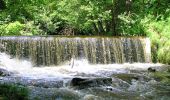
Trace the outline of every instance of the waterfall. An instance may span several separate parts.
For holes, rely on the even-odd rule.
[[[12,57],[14,57],[20,59],[27,59],[31,60],[34,65],[37,66],[41,66],[58,65],[71,61],[71,59],[86,59],[89,63],[94,64],[102,64],[123,63],[132,63],[136,62],[145,63],[151,62],[150,51],[150,42],[148,38],[142,37],[75,37],[53,36],[18,36],[20,37],[14,36],[10,36],[8,37],[0,37],[0,47],[1,52],[4,52],[8,54]]]

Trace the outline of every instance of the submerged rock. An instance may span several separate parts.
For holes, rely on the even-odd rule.
[[[102,85],[111,85],[112,83],[112,78],[73,78],[71,81],[71,86],[79,87],[80,88],[93,87],[94,85],[94,87]]]
[[[135,74],[117,74],[113,76],[115,77],[122,80],[127,82],[130,83],[131,83],[132,79],[139,80],[139,76]]]
[[[144,81],[148,81],[151,79],[148,77],[143,75],[137,74],[128,74],[125,73],[121,74],[114,74],[113,77],[120,79],[127,82],[127,83],[131,83],[132,80],[137,80]]]
[[[81,100],[83,99],[79,99],[81,98],[81,94],[80,93],[75,91],[71,89],[65,88],[47,88],[37,87],[31,86],[33,87],[29,87],[30,92],[29,99],[30,100]]]
[[[0,80],[0,84],[3,84],[1,83],[5,84],[9,84],[9,83],[13,84],[17,84],[25,86],[31,86],[45,88],[59,88],[63,87],[64,83],[63,80],[59,80],[55,79],[54,80],[44,79],[33,79],[18,77],[13,76],[9,76],[7,77],[2,77]]]
[[[63,83],[64,84],[62,80],[55,81],[41,80],[35,80],[33,81],[32,81],[28,84],[31,86],[41,87],[46,88],[58,88],[63,87]]]

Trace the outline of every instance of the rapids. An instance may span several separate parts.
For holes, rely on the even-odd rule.
[[[87,60],[83,59],[74,61],[74,65],[73,67],[68,63],[66,63],[60,66],[49,66],[37,67],[33,66],[31,62],[26,60],[21,60],[14,58],[12,58],[8,55],[4,53],[1,53],[0,56],[0,64],[1,68],[2,68],[14,73],[14,75],[22,77],[26,77],[35,79],[42,78],[51,78],[56,77],[60,79],[74,77],[82,73],[89,74],[94,74],[94,75],[103,77],[108,75],[108,76],[113,74],[114,73],[129,73],[130,70],[146,70],[150,67],[157,67],[162,66],[162,64],[158,64],[142,63],[137,63],[129,64],[131,63],[117,64],[106,64],[108,65],[100,64],[94,64],[96,65],[89,64]]]
[[[70,64],[66,63],[60,66],[49,66],[37,67],[33,66],[31,62],[27,60],[20,60],[16,58],[12,58],[8,55],[4,53],[0,53],[0,68],[4,69],[12,73],[10,76],[0,77],[0,83],[9,83],[20,84],[26,86],[31,91],[29,95],[29,99],[34,100],[34,99],[49,100],[53,99],[58,100],[110,100],[129,99],[133,98],[134,100],[145,99],[155,99],[159,97],[159,99],[163,98],[165,100],[170,97],[166,94],[162,96],[157,95],[157,89],[154,87],[158,84],[155,80],[149,77],[147,69],[151,67],[161,71],[164,65],[160,64],[142,63],[137,63],[129,64],[131,63],[117,64],[109,64],[105,65],[101,64],[97,64],[93,65],[88,63],[88,61],[84,59],[80,60],[75,60],[73,68]],[[78,77],[79,78],[92,79],[93,86],[88,86],[84,88],[77,88],[71,85],[71,80]],[[98,83],[93,82],[93,78],[112,78],[112,84],[103,84],[97,85]]]

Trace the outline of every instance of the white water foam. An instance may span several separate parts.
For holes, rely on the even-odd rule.
[[[30,61],[26,60],[19,60],[15,58],[12,58],[11,60],[10,56],[4,53],[0,53],[0,68],[2,68],[14,73],[14,75],[22,77],[26,77],[35,79],[42,78],[56,78],[61,79],[66,78],[70,78],[78,74],[79,73],[89,74],[93,74],[103,76],[109,74],[107,75],[114,73],[128,73],[129,70],[147,70],[148,67],[153,67],[162,66],[162,64],[140,63],[136,63],[132,64],[127,63],[123,64],[113,64],[101,65],[103,64],[93,65],[89,64],[87,60],[84,59],[80,60],[74,60],[74,65],[66,63],[66,64],[58,66],[49,66],[33,67],[33,66]]]

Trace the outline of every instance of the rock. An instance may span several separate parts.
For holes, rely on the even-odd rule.
[[[139,78],[139,76],[135,74],[117,74],[113,76],[115,77],[122,80],[127,82],[130,83],[131,83],[132,78],[133,79],[138,80]]]
[[[54,80],[42,79],[31,79],[20,77],[10,76],[8,77],[1,77],[0,80],[0,84],[4,83],[5,84],[11,83],[20,85],[25,86],[31,86],[45,88],[60,88],[64,86],[64,84],[63,80],[59,80],[55,79]]]
[[[73,86],[77,86],[81,84],[81,82],[83,82],[87,80],[88,79],[77,78],[73,78],[71,81],[71,85]]]
[[[150,80],[149,77],[139,74],[129,74],[124,73],[120,74],[114,74],[113,77],[120,79],[130,84],[131,84],[131,81],[134,80],[145,81],[149,81]]]
[[[52,80],[38,79],[32,79],[30,80],[26,79],[22,79],[24,80],[20,80],[20,84],[22,84],[28,86],[40,87],[45,88],[58,88],[63,87],[64,83],[62,80]]]
[[[30,91],[29,100],[82,100],[80,95],[81,94],[76,91],[71,89],[65,88],[46,88],[38,87],[30,86],[32,87],[28,87]]]
[[[10,76],[12,74],[10,72],[4,69],[0,68],[0,76],[4,76],[2,77],[6,76]]]
[[[156,72],[156,69],[155,69],[151,67],[149,67],[148,70],[148,72]]]
[[[122,88],[128,88],[131,84],[121,79],[117,78],[112,78],[112,84],[113,82],[112,86],[117,87],[118,86]]]
[[[112,83],[112,78],[73,78],[71,81],[71,86],[74,86],[80,88],[93,87],[97,87],[103,85],[111,85]]]
[[[113,91],[113,88],[111,87],[106,87],[106,90],[111,91]]]

